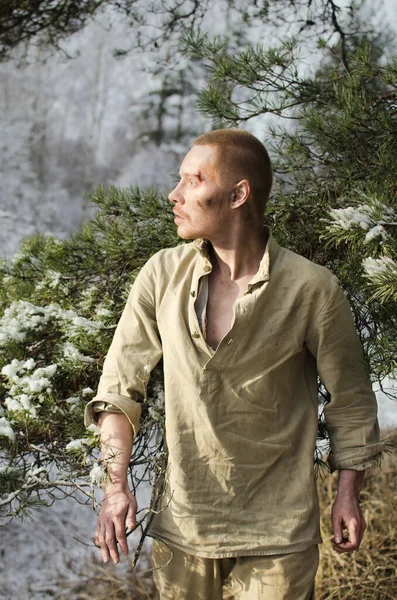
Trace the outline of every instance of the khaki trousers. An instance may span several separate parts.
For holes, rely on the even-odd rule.
[[[314,580],[318,566],[319,554],[317,545],[298,553],[267,556],[215,559],[207,559],[188,554],[172,547],[173,557],[171,561],[171,548],[154,539],[152,553],[155,570],[153,574],[155,583],[160,595],[160,600],[314,600]]]

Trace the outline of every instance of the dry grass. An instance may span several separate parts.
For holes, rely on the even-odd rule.
[[[321,560],[317,578],[317,600],[397,600],[397,457],[393,455],[385,457],[382,467],[369,471],[366,477],[361,498],[361,505],[367,524],[367,528],[360,550],[352,554],[338,554],[332,550],[331,541],[332,536],[330,513],[333,500],[335,495],[337,476],[328,477],[319,487],[322,520],[321,522],[323,542],[321,549]]]
[[[334,552],[330,541],[333,536],[330,516],[331,508],[335,495],[337,476],[328,477],[319,484],[319,490],[322,519],[321,523],[323,542],[321,549],[321,560],[316,583],[316,600],[397,600],[397,456],[386,456],[382,467],[372,470],[367,474],[362,495],[362,507],[368,527],[360,550],[353,554],[340,555]],[[98,559],[84,567],[84,576],[79,584],[68,588],[65,593],[57,596],[56,600],[157,600],[157,595],[154,588],[150,570],[141,568],[133,571],[127,562],[116,567],[112,564],[104,565]]]
[[[158,596],[153,583],[151,569],[139,567],[133,570],[128,560],[124,560],[117,566],[112,563],[103,564],[100,558],[94,558],[91,562],[82,566],[81,578],[78,584],[69,584],[61,583],[65,591],[56,595],[55,600],[158,600]],[[144,554],[140,559],[141,564],[149,561]]]

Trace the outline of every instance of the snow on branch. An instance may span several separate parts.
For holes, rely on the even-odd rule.
[[[370,257],[363,259],[364,274],[373,290],[373,293],[371,299],[380,301],[382,303],[389,301],[397,302],[397,261],[388,256],[383,256],[377,259]]]
[[[326,230],[323,237],[327,239],[328,246],[333,243],[337,246],[343,243],[347,245],[350,252],[354,251],[357,257],[357,263],[361,265],[361,273],[367,288],[372,293],[367,302],[376,300],[381,303],[397,301],[397,248],[396,239],[397,211],[393,206],[381,201],[362,192],[357,192],[360,199],[366,201],[358,205],[329,210],[329,218],[323,220],[326,222]]]
[[[366,244],[375,240],[379,241],[386,240],[389,234],[387,230],[388,226],[394,226],[397,215],[396,211],[376,199],[369,202],[371,203],[357,205],[357,207],[351,206],[344,208],[330,210],[327,230],[331,234],[340,241],[345,240],[352,240],[355,233]]]

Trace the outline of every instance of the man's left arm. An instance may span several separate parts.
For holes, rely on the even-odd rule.
[[[306,344],[317,361],[317,368],[320,378],[330,394],[330,402],[325,405],[324,410],[326,424],[330,439],[331,450],[328,461],[332,471],[339,470],[338,489],[332,512],[334,536],[334,549],[338,552],[350,552],[358,549],[366,526],[359,503],[359,496],[365,469],[377,465],[384,445],[379,441],[379,430],[377,418],[377,403],[365,366],[361,342],[357,334],[348,302],[339,286],[336,278],[332,277],[328,296],[310,328]]]
[[[359,502],[359,496],[365,471],[345,470],[340,470],[339,473],[337,495],[332,510],[332,518],[334,537],[332,540],[334,550],[340,553],[355,551],[359,548],[366,526]]]

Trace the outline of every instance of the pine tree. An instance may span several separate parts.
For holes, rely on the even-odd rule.
[[[272,154],[277,182],[264,219],[271,224],[279,243],[335,271],[349,298],[371,377],[378,382],[396,373],[396,221],[396,90],[397,59],[381,66],[372,45],[349,44],[343,35],[339,48],[328,48],[324,41],[319,44],[339,59],[325,62],[314,78],[303,75],[299,67],[297,41],[285,41],[273,49],[249,43],[240,48],[221,37],[213,39],[196,30],[186,30],[182,45],[191,58],[205,64],[210,79],[199,97],[199,109],[217,126],[262,127],[265,114],[286,118],[294,127],[273,126],[269,139],[264,140]],[[4,517],[22,516],[41,503],[50,503],[67,495],[95,503],[95,486],[108,476],[98,454],[99,431],[92,425],[87,432],[83,426],[84,402],[92,397],[100,375],[104,359],[130,287],[140,268],[156,250],[179,243],[165,196],[153,190],[111,190],[98,189],[91,199],[98,206],[97,216],[66,242],[40,236],[26,239],[13,259],[0,265],[0,507]],[[164,456],[162,437],[164,426],[161,368],[153,374],[143,406],[142,430],[135,444],[130,468],[131,484],[134,489],[144,480],[155,478],[163,468]],[[319,418],[319,440],[327,438],[323,421]],[[320,387],[320,398],[327,402],[327,391]],[[144,535],[146,515],[140,515]]]
[[[85,402],[92,398],[102,369],[104,359],[133,281],[142,266],[157,249],[178,244],[169,200],[153,190],[141,191],[136,187],[124,190],[99,188],[90,198],[98,206],[95,217],[68,240],[62,241],[41,235],[25,239],[18,253],[0,266],[0,513],[3,518],[24,517],[41,504],[50,504],[69,495],[96,506],[95,489],[107,476],[106,465],[99,461],[100,430],[94,425],[84,428],[83,417]],[[164,459],[163,437],[164,421],[162,378],[160,366],[152,375],[143,407],[142,428],[131,458],[130,482],[134,489],[144,481],[153,480],[160,473]],[[144,511],[139,520],[142,531],[146,525]]]
[[[379,64],[376,48],[368,42],[348,48],[348,64],[341,60],[324,62],[313,79],[300,74],[296,41],[285,42],[275,48],[250,45],[236,52],[228,52],[227,40],[221,38],[211,39],[205,34],[190,31],[184,38],[185,50],[192,56],[205,62],[210,77],[198,100],[200,110],[220,127],[247,126],[254,130],[263,127],[263,117],[268,114],[289,119],[289,128],[272,123],[266,145],[271,149],[277,182],[265,216],[282,244],[316,262],[334,270],[348,296],[373,381],[381,382],[386,376],[394,377],[396,373],[397,260],[397,213],[396,209],[397,175],[396,114],[394,109],[397,97],[397,59],[393,57],[384,65]]]

